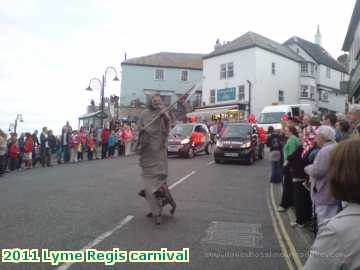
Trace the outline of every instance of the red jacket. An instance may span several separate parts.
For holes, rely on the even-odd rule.
[[[24,151],[25,153],[29,153],[32,152],[33,148],[33,141],[32,136],[30,136],[26,139],[24,147]]]
[[[18,147],[16,143],[12,143],[9,150],[9,155],[11,159],[17,159],[20,152]]]
[[[108,142],[109,137],[110,135],[110,131],[108,129],[104,129],[101,134],[102,145],[103,144],[107,144]]]

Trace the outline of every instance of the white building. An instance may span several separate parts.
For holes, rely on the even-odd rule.
[[[217,44],[214,51],[203,58],[203,71],[204,75],[203,88],[203,100],[207,107],[223,107],[229,105],[238,107],[238,109],[250,111],[258,116],[263,108],[275,102],[284,104],[305,103],[313,103],[314,112],[320,109],[330,111],[344,111],[345,103],[345,95],[340,92],[340,82],[344,75],[346,70],[318,45],[308,42],[312,44],[310,52],[297,44],[299,38],[287,40],[286,45],[278,43],[253,32],[248,32],[242,36],[224,45]],[[325,54],[319,56],[312,53],[315,47]],[[304,94],[305,86],[308,86],[308,96]],[[319,101],[317,93],[322,93]],[[330,79],[328,74],[330,69]]]
[[[321,47],[321,36],[318,28],[318,31],[315,40],[320,44],[315,44],[298,37],[294,37],[283,43],[306,60],[301,64],[300,81],[300,94],[299,101],[303,103],[308,103],[312,104],[314,110],[322,113],[333,112],[345,112],[345,107],[347,100],[346,92],[340,90],[340,82],[348,80],[348,76],[346,68],[333,58],[331,56],[325,49]]]

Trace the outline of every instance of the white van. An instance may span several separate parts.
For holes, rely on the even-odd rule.
[[[302,110],[306,114],[312,114],[312,108],[310,104],[291,104],[289,105],[273,105],[264,107],[257,122],[258,126],[264,128],[266,132],[267,131],[269,126],[273,126],[275,130],[278,130],[282,128],[281,126],[282,118],[285,115],[289,115],[293,117],[299,116]]]

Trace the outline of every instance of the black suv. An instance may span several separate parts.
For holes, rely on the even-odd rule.
[[[250,165],[254,163],[257,159],[263,159],[264,155],[264,146],[261,142],[258,133],[257,126],[249,123],[229,123],[223,130],[221,135],[219,136],[214,153],[214,158],[216,163],[219,163],[223,161],[245,161]]]

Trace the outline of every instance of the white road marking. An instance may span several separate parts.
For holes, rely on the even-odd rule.
[[[131,215],[126,216],[121,222],[112,229],[102,234],[94,240],[83,247],[80,251],[85,251],[86,249],[90,249],[94,247],[103,241],[110,236],[116,231],[120,229],[128,223],[135,217]],[[65,270],[70,269],[68,268],[74,264],[75,263],[66,263],[55,269],[58,270]]]
[[[293,259],[298,270],[299,270],[303,269],[303,265],[296,249],[285,227],[283,220],[280,215],[278,211],[276,211],[277,208],[274,195],[273,185],[271,185],[270,188],[270,196],[273,208],[275,212],[275,215],[279,223],[280,231],[281,231],[284,238],[285,242],[289,248],[290,252],[291,255]]]
[[[86,249],[90,249],[96,246],[110,236],[116,231],[120,229],[128,223],[135,217],[131,215],[126,216],[121,222],[112,229],[104,233],[91,242],[85,246],[79,251],[85,251]],[[183,182],[196,173],[196,171],[192,171],[192,172],[178,180],[170,186],[169,187],[170,190],[177,186],[178,185]],[[55,269],[57,270],[66,270],[75,263],[71,263],[65,263]]]
[[[176,182],[174,183],[170,186],[169,187],[170,191],[172,189],[179,184],[188,179],[188,178],[196,173],[196,171],[192,171],[192,172],[180,179]]]
[[[211,161],[206,164],[209,165],[216,163],[213,161]]]

